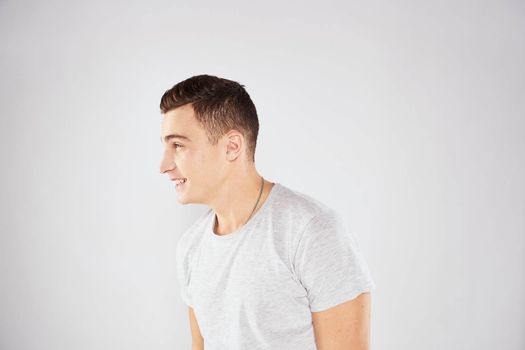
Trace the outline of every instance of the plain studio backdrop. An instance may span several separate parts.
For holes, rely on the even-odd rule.
[[[525,7],[522,1],[386,1],[292,2],[90,1],[4,1],[0,2],[0,153],[1,157],[0,266],[0,346],[1,350],[182,349],[190,349],[189,311],[180,298],[175,266],[175,246],[183,231],[207,208],[203,205],[179,205],[174,184],[158,172],[161,157],[159,100],[163,92],[179,81],[196,74],[213,74],[243,83],[258,109],[260,129],[256,155],[256,168],[268,179],[314,197],[338,211],[356,236],[377,285],[372,298],[371,349],[525,349]]]

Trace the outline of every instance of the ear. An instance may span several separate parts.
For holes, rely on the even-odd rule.
[[[243,135],[239,132],[235,130],[231,130],[226,136],[227,144],[227,159],[231,161],[235,160],[236,158],[240,156],[243,148],[244,143],[244,139]]]

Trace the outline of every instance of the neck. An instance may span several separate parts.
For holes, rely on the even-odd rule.
[[[216,216],[214,231],[216,234],[223,235],[228,234],[238,229],[244,225],[252,212],[252,218],[264,202],[273,184],[264,180],[263,188],[261,193],[261,175],[254,169],[244,175],[232,180],[225,180],[221,187],[217,192],[217,195],[214,200],[210,205]],[[258,197],[259,201],[254,209]]]

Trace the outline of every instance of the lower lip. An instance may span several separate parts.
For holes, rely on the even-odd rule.
[[[187,182],[187,181],[181,184],[176,184],[176,188],[177,190],[181,190],[185,185]]]

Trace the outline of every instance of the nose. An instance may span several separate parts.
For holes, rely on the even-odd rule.
[[[162,174],[170,170],[172,170],[175,168],[175,164],[174,163],[167,154],[169,152],[165,152],[160,164],[160,173]]]

